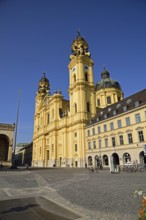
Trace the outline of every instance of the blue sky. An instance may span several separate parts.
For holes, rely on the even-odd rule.
[[[56,89],[61,89],[65,98],[68,99],[69,75],[68,71],[69,57],[71,53],[71,44],[77,34],[78,28],[81,34],[89,44],[89,50],[94,63],[94,77],[95,83],[101,79],[100,75],[104,65],[109,70],[112,79],[119,81],[125,96],[126,97],[146,88],[146,0],[47,0],[0,0],[0,98],[1,102],[0,115],[0,123],[14,123],[16,119],[19,91],[21,89],[19,117],[17,136],[17,143],[24,142],[31,142],[33,135],[33,122],[35,103],[35,97],[38,87],[38,83],[44,71],[50,82],[51,93],[53,94]]]

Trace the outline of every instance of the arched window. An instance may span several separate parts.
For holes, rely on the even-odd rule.
[[[107,96],[107,104],[111,104],[111,97],[109,96]]]
[[[100,99],[97,99],[97,105],[99,108],[100,104]]]
[[[85,81],[88,81],[88,73],[86,71],[85,76]]]
[[[52,109],[52,118],[54,118],[54,109]]]
[[[77,104],[76,103],[74,104],[75,108],[75,113],[77,113]]]
[[[91,103],[87,102],[87,112],[90,112],[90,104]]]
[[[124,162],[123,160],[124,164],[126,164],[131,162],[131,158],[130,154],[126,152],[126,153],[123,154],[123,158]]]
[[[74,82],[76,82],[76,75],[74,73]]]

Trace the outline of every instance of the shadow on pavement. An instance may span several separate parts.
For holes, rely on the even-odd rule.
[[[38,197],[24,198],[20,199],[16,199],[0,201],[0,220],[19,220],[17,219],[26,220],[32,220],[33,219],[38,220],[42,219],[47,220],[75,220],[79,218],[80,218],[80,216],[62,207],[43,197],[39,196]]]

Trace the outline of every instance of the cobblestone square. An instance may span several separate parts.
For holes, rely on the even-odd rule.
[[[75,219],[81,219],[94,220],[98,219],[103,220],[137,220],[139,215],[140,202],[140,198],[134,198],[134,190],[145,190],[146,186],[146,172],[129,173],[127,172],[122,172],[115,174],[111,174],[108,170],[104,170],[93,173],[89,173],[88,169],[78,168],[63,168],[37,169],[31,168],[27,170],[23,168],[21,169],[4,171],[0,171],[0,211],[0,219],[5,219],[3,211],[7,208],[1,205],[5,202],[9,201],[13,204],[16,199],[39,198],[43,198],[48,200],[48,202],[53,202],[59,207],[61,206],[65,210],[74,213]],[[57,215],[58,209],[50,209],[48,204],[48,211],[46,204],[45,211],[47,211]],[[25,214],[23,208],[18,214],[24,216]],[[13,219],[17,219],[15,210],[13,213]],[[42,219],[49,219],[42,216]],[[61,217],[61,212],[58,213]],[[67,219],[73,219],[72,217]]]

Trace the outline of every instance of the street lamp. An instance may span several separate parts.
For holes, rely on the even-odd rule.
[[[99,161],[100,171],[102,168],[102,163],[101,150],[101,140],[99,140]]]

